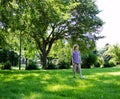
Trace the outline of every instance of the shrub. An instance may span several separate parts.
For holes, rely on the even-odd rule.
[[[51,62],[50,64],[49,62],[46,68],[47,69],[57,69],[57,65],[55,65],[55,64]]]
[[[62,61],[58,63],[59,69],[69,69],[70,67],[70,63],[68,62]]]
[[[102,57],[97,57],[97,60],[95,64],[94,63],[94,67],[102,67],[104,63],[104,61]]]
[[[96,63],[97,59],[97,57],[93,52],[89,52],[87,55],[83,55],[82,58],[82,67],[85,68],[91,68],[92,65]]]
[[[108,62],[111,64],[113,64],[113,66],[116,66],[117,64],[116,60],[112,59]]]
[[[8,62],[5,62],[3,67],[2,68],[3,70],[8,69],[6,70],[11,70],[11,65],[10,61],[6,61]]]
[[[4,49],[0,50],[0,63],[6,63],[7,61],[11,61],[10,62],[12,66],[16,66],[18,63],[18,58],[19,58],[18,54],[13,51],[5,50],[7,49]]]
[[[97,61],[94,65],[94,67],[101,67],[101,64],[98,62]]]
[[[105,62],[103,66],[104,67],[113,67],[114,65],[114,63],[110,62],[112,63],[108,62]]]
[[[28,70],[39,70],[39,68],[36,62],[31,61],[28,65],[28,67],[27,65],[25,69]]]

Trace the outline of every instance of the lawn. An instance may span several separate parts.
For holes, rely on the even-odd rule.
[[[12,71],[6,70],[0,70],[0,99],[114,99],[120,99],[120,68],[96,68],[92,69],[83,69],[83,73],[85,77],[85,79],[80,79],[78,74],[77,73],[77,78],[73,78],[72,72],[71,69],[65,70],[36,70],[32,71],[18,70],[10,70]]]

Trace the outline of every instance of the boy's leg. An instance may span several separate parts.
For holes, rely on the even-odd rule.
[[[81,64],[78,64],[78,69],[80,74],[80,78],[83,78],[81,67]]]
[[[74,79],[76,76],[76,69],[77,65],[75,64],[74,63],[73,69],[73,73]]]

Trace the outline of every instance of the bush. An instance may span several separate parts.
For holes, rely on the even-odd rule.
[[[18,58],[19,58],[18,54],[13,51],[5,50],[7,49],[4,49],[0,50],[0,63],[7,63],[5,62],[10,61],[11,65],[13,66],[17,66],[18,62]]]
[[[3,70],[8,69],[6,70],[11,70],[11,65],[10,61],[6,61],[8,62],[5,62],[4,66],[2,68]]]
[[[47,69],[57,69],[57,65],[55,65],[55,64],[51,62],[50,64],[49,62],[46,68]]]
[[[92,52],[88,53],[87,55],[83,55],[82,58],[82,67],[85,68],[91,68],[91,66],[95,64],[97,60],[97,56]]]
[[[94,65],[94,67],[101,67],[101,64],[98,62],[97,61]]]
[[[97,57],[97,60],[95,64],[94,63],[94,67],[102,67],[104,63],[104,61],[102,57]]]
[[[103,67],[113,67],[114,65],[114,63],[106,62],[105,62]]]
[[[113,66],[116,66],[117,64],[116,60],[112,59],[108,62],[111,64],[113,64]]]
[[[36,62],[31,61],[28,65],[28,67],[27,65],[25,69],[28,70],[39,70],[39,68]]]
[[[59,69],[69,69],[70,67],[70,63],[68,62],[62,61],[58,63]]]

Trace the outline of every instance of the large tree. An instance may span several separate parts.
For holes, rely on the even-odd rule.
[[[29,37],[32,37],[36,43],[36,47],[38,48],[40,53],[41,59],[43,66],[45,69],[47,57],[51,49],[54,42],[60,39],[66,38],[67,39],[77,40],[82,42],[86,42],[89,41],[87,36],[82,35],[87,33],[96,34],[98,32],[103,23],[99,17],[97,17],[97,15],[99,12],[99,11],[93,0],[11,0],[6,1],[2,0],[3,7],[8,8],[6,9],[2,9],[2,11],[6,11],[7,12],[3,12],[4,18],[6,21],[3,22],[7,25],[7,28],[11,28],[11,30],[19,30],[23,34]],[[92,42],[94,42],[94,39],[92,39]],[[7,7],[5,5],[7,2]],[[96,38],[96,36],[93,37]]]

